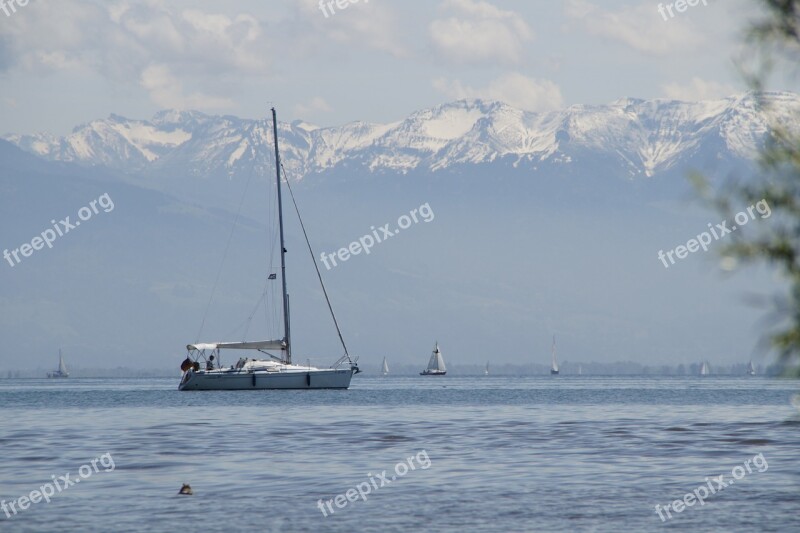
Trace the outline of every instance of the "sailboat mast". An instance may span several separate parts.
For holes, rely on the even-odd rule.
[[[286,276],[285,256],[286,252],[284,241],[284,228],[282,211],[281,178],[280,168],[281,168],[278,142],[277,121],[275,107],[272,108],[274,146],[275,154],[278,208],[281,255],[281,270],[283,305],[285,333],[284,340],[286,344],[286,362],[291,364],[290,318]]]

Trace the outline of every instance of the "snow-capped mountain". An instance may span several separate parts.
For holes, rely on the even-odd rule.
[[[547,113],[527,112],[496,101],[462,100],[415,112],[400,122],[381,124],[356,122],[336,127],[319,127],[301,121],[280,124],[282,160],[291,177],[297,178],[341,167],[372,172],[438,171],[461,165],[473,165],[502,161],[514,167],[536,169],[555,166],[564,167],[574,163],[612,165],[629,177],[648,176],[702,159],[703,161],[753,159],[769,128],[767,114],[753,94],[749,94],[717,100],[692,103],[663,100],[622,99],[607,105],[578,105]],[[5,138],[23,149],[50,160],[75,162],[86,165],[103,165],[126,172],[167,173],[179,171],[183,175],[232,177],[272,166],[270,120],[252,120],[226,116],[212,116],[193,111],[161,111],[148,121],[128,119],[115,115],[77,127],[63,139],[46,134],[10,135]],[[800,95],[776,92],[763,95],[785,124],[800,110]]]
[[[530,343],[531,332],[546,340],[553,323],[572,334],[578,352],[619,357],[619,338],[625,338],[624,357],[634,358],[660,345],[658,355],[673,360],[674,337],[693,338],[702,323],[702,339],[680,353],[703,353],[725,339],[719,353],[732,353],[753,340],[741,317],[750,310],[729,305],[741,293],[773,289],[772,280],[741,275],[733,288],[724,288],[716,275],[713,251],[696,253],[666,270],[656,254],[685,243],[721,216],[692,201],[687,180],[675,179],[688,167],[697,167],[711,178],[725,171],[747,169],[770,124],[754,97],[744,96],[699,103],[626,99],[600,106],[576,106],[548,113],[529,113],[495,101],[459,101],[420,111],[394,124],[351,123],[340,127],[320,127],[301,122],[279,124],[282,159],[291,178],[307,178],[295,189],[315,253],[333,253],[385,224],[398,229],[400,217],[427,203],[436,219],[418,224],[323,274],[338,298],[337,313],[355,339],[356,353],[380,353],[382,345],[404,346],[411,330],[478,340],[460,350],[465,354],[515,350]],[[271,121],[163,110],[148,121],[113,116],[81,126],[64,138],[41,135],[8,137],[13,142],[0,141],[0,251],[20,248],[47,228],[107,193],[117,206],[18,264],[0,267],[0,291],[8,353],[45,352],[68,339],[84,356],[104,361],[110,352],[157,366],[196,331],[204,309],[209,309],[209,337],[230,339],[261,301],[267,264],[275,273],[275,192]],[[284,198],[293,308],[304,317],[296,327],[300,353],[325,354],[337,342],[309,261],[291,200]],[[768,94],[784,123],[793,125],[800,98],[791,93]],[[253,337],[273,338],[272,313],[265,312],[249,331]],[[769,228],[768,219],[751,222],[753,228]],[[441,309],[436,317],[419,309]]]

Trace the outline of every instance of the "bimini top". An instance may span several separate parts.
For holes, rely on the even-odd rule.
[[[206,343],[191,344],[187,345],[187,350],[204,350],[227,349],[254,350],[285,350],[286,346],[283,340],[272,340],[268,341],[236,342]]]

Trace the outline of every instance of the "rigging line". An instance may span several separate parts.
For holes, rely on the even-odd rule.
[[[254,317],[260,306],[261,302],[265,299],[267,292],[267,286],[265,286],[263,291],[259,299],[254,306],[252,311],[250,315],[246,320],[246,326],[243,335],[242,341],[246,340],[247,333]]]
[[[326,289],[313,251],[303,222],[299,212],[299,210],[284,167],[281,161],[281,168],[284,174],[284,178],[299,220],[301,228],[319,280],[328,306],[340,340],[344,350],[345,357],[350,360],[349,352],[348,351],[335,315]]]
[[[247,336],[253,320],[261,302],[265,301],[265,321],[269,331],[273,331],[278,326],[275,326],[276,320],[271,324],[269,322],[269,316],[266,312],[266,297],[270,280],[266,279],[259,298],[256,302],[249,316],[232,331],[236,332],[243,328],[241,341],[246,341]],[[273,264],[274,248],[274,242],[275,240],[274,235],[268,247],[267,254],[269,258],[270,270]],[[251,146],[250,150],[252,162],[251,169],[255,169],[258,152]],[[267,228],[271,227],[269,222],[272,218],[271,211],[272,203],[268,202]],[[267,151],[268,155],[271,152]]]
[[[277,331],[278,325],[277,313],[274,305],[272,306],[273,312],[271,316],[268,310],[268,297],[271,281],[268,276],[264,283],[263,289],[248,318],[243,334],[245,340],[257,312],[261,303],[264,302],[264,316],[265,324],[269,332]],[[272,237],[268,240],[266,253],[268,258],[269,274],[272,274],[274,270],[274,260],[276,248],[275,244],[277,240],[277,224],[270,223],[276,218],[276,207],[277,199],[275,195],[271,195],[266,204],[267,210],[267,234]],[[255,148],[257,143],[255,141],[251,147],[252,160],[254,168],[258,153]],[[270,162],[273,158],[271,150],[266,150],[267,158]],[[263,131],[265,136],[268,129],[267,124],[265,118]],[[273,227],[273,231],[271,235],[269,233],[269,227]],[[262,142],[259,146],[263,146]],[[271,333],[267,335],[270,337]]]
[[[226,245],[220,265],[217,272],[215,282],[198,331],[196,342],[199,342],[200,337],[218,286],[219,281],[230,247],[235,230],[239,220],[244,202],[247,197],[247,191],[253,175],[254,163],[253,161],[250,166],[250,170],[248,176],[232,227]]]
[[[277,311],[274,310],[274,304],[272,316],[268,311],[268,296],[271,280],[267,278],[259,298],[253,307],[252,311],[248,317],[239,327],[245,324],[242,341],[245,341],[250,328],[261,303],[264,302],[264,314],[265,324],[270,332],[277,330],[278,326]],[[267,203],[267,228],[274,227],[271,237],[268,241],[267,252],[269,268],[269,273],[272,274],[274,269],[275,245],[277,238],[277,224],[269,224],[275,219],[276,201],[274,194]],[[251,145],[252,160],[254,169],[257,155],[257,151]],[[271,151],[267,150],[267,156],[270,162],[273,158]],[[267,232],[269,236],[269,228]]]
[[[229,338],[233,339],[238,331],[244,327],[246,321],[247,320],[243,321],[223,337],[224,339],[228,339]]]

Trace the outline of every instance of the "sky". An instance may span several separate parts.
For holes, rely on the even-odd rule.
[[[708,0],[679,13],[670,2],[575,0],[359,0],[287,0],[220,2],[201,0],[50,0],[30,0],[26,5],[0,0],[0,134],[46,132],[63,136],[79,125],[114,114],[141,120],[165,109],[190,109],[245,118],[264,118],[275,105],[282,120],[303,120],[324,126],[360,121],[387,123],[402,120],[412,112],[466,97],[497,100],[538,113],[580,104],[606,104],[623,98],[716,99],[747,90],[736,64],[743,56],[744,31],[757,15],[754,0]],[[742,362],[743,352],[728,347],[739,338],[752,339],[752,329],[730,328],[741,308],[729,305],[740,286],[716,296],[719,285],[663,270],[655,255],[657,248],[682,242],[697,230],[683,205],[668,207],[678,213],[658,243],[647,231],[661,222],[628,230],[627,219],[570,199],[562,206],[499,226],[520,227],[520,236],[505,235],[506,243],[531,242],[532,256],[521,259],[514,246],[502,246],[510,256],[499,265],[525,265],[516,284],[500,279],[511,288],[498,295],[479,278],[453,278],[450,269],[440,274],[450,292],[483,291],[482,310],[501,309],[520,320],[519,335],[528,335],[534,322],[547,364],[551,332],[557,331],[565,353],[577,353],[566,332],[609,360],[641,352],[648,331],[656,332],[651,361],[689,362],[702,352]],[[436,204],[438,234],[407,240],[409,246],[427,242],[433,255],[447,242],[451,265],[461,252],[470,268],[473,242],[490,242],[495,226],[463,230],[476,220],[470,211],[462,222],[457,202],[450,212],[451,189],[444,188],[431,199],[429,189],[413,190],[412,201]],[[331,251],[386,216],[382,211],[405,212],[395,196],[368,209],[369,192],[357,186],[363,202],[347,198],[356,208],[337,216],[337,228],[323,241]],[[352,322],[367,332],[353,342],[366,353],[378,353],[385,333],[375,301],[356,290],[351,293],[352,308],[374,316],[374,325],[359,314]],[[657,289],[670,301],[645,315],[655,298],[630,290],[632,277],[619,277],[618,265],[626,263],[614,248],[627,249],[629,237],[641,245],[631,256],[647,264],[626,261],[644,289]],[[466,317],[459,299],[453,305],[451,338],[461,338],[491,323],[493,315]],[[541,248],[554,250],[555,266],[540,279],[555,275],[562,285],[529,283],[528,264],[542,266],[535,253]],[[694,331],[685,309],[714,326],[693,337],[694,345],[676,348],[671,336],[682,327]],[[390,263],[408,259],[410,251],[398,244],[384,262],[363,263],[381,283]],[[166,332],[162,346],[182,346],[192,325]],[[771,79],[768,89],[799,91],[796,77]],[[402,274],[411,280],[398,291],[418,298],[417,276]],[[17,225],[7,242],[21,243],[30,232]],[[60,195],[52,195],[48,206],[58,213],[67,212]],[[17,302],[34,315],[41,310],[25,295]],[[406,330],[417,331],[441,326],[423,319]],[[603,267],[608,275],[618,277],[626,299],[603,276]],[[429,341],[442,332],[429,331],[419,352],[427,355]],[[631,331],[634,338],[625,352],[617,346]],[[417,317],[418,301],[407,302],[408,316]],[[365,271],[354,271],[351,287],[361,282]],[[29,320],[11,304],[13,320]],[[135,194],[128,206],[148,206]],[[163,283],[163,274],[156,269],[153,284]],[[585,263],[586,250],[596,250],[591,263]],[[585,234],[582,224],[592,224],[596,233]],[[612,300],[615,308],[608,318],[605,305]],[[554,231],[529,231],[545,224]],[[91,321],[98,317],[84,300]],[[564,246],[577,256],[568,262]],[[722,306],[729,315],[713,316]],[[163,270],[174,275],[172,263]],[[529,346],[510,338],[509,344]]]
[[[625,97],[695,100],[726,96],[746,90],[735,63],[742,50],[743,29],[755,14],[753,0],[710,0],[681,12],[666,9],[672,2],[604,0],[492,0],[341,0],[321,7],[318,0],[160,1],[31,0],[24,6],[5,0],[8,13],[0,12],[0,134],[47,132],[62,136],[78,125],[114,114],[132,118],[148,118],[161,109],[191,109],[246,118],[264,117],[273,104],[287,120],[301,119],[320,125],[338,125],[357,120],[386,123],[403,119],[412,112],[455,99],[477,97],[500,100],[525,110],[544,111],[576,104],[604,104]],[[777,79],[768,86],[772,89],[798,90],[796,80]]]

